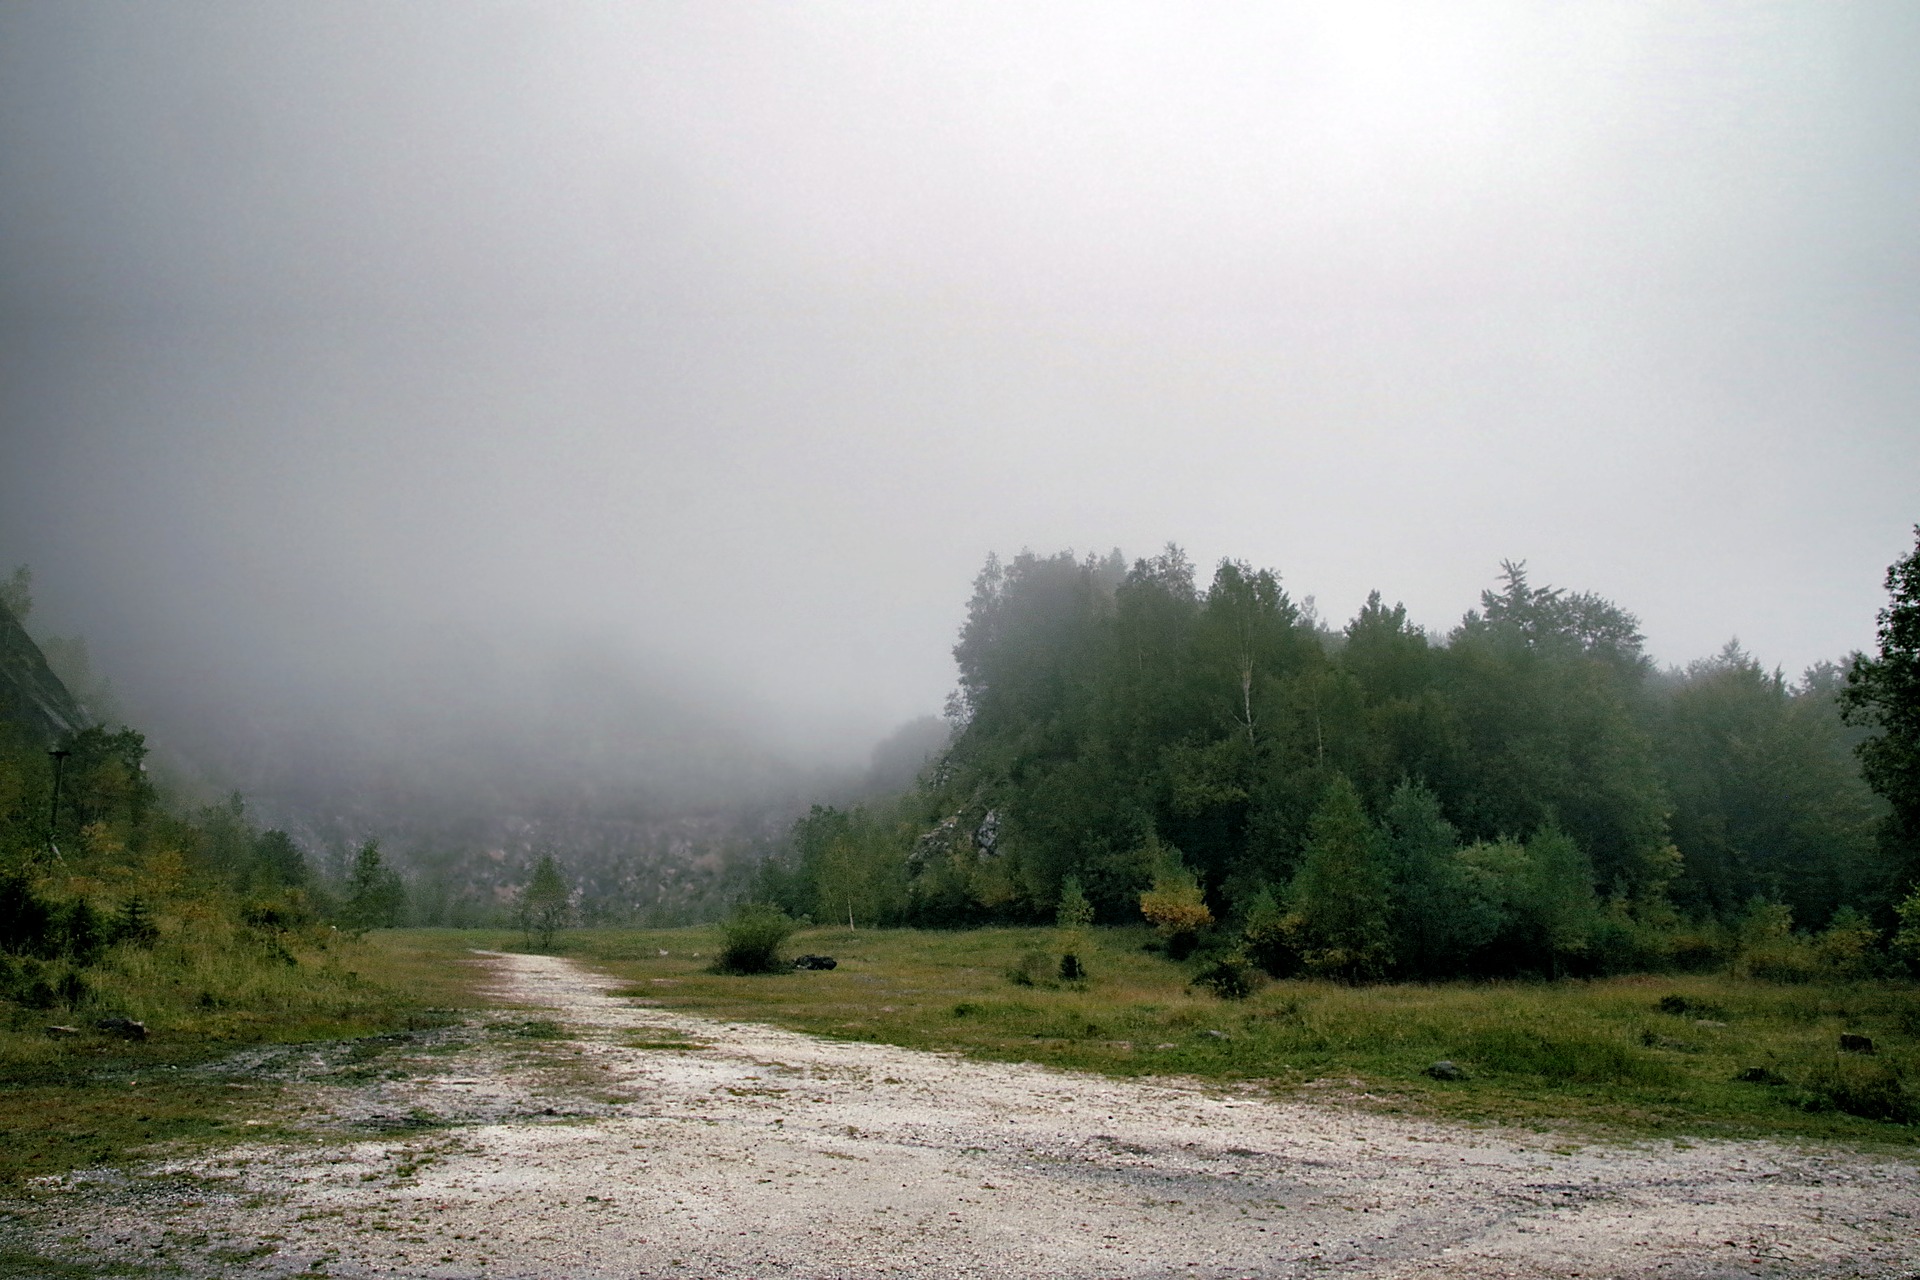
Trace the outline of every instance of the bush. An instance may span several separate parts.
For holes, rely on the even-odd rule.
[[[1883,1062],[1838,1057],[1816,1066],[1808,1074],[1800,1093],[1799,1104],[1808,1111],[1835,1110],[1862,1118],[1903,1124],[1920,1121],[1920,1098],[1907,1088],[1897,1069]]]
[[[1264,973],[1276,978],[1290,977],[1299,971],[1300,961],[1284,910],[1270,888],[1262,887],[1250,899],[1243,915],[1242,935],[1248,956]]]
[[[1010,982],[1017,986],[1032,987],[1039,985],[1049,977],[1052,966],[1051,953],[1043,947],[1033,946],[1023,950],[1013,965],[1006,970],[1005,975]]]
[[[761,974],[787,971],[787,966],[779,953],[798,925],[785,912],[769,904],[750,904],[737,909],[724,927],[724,939],[722,951],[712,967],[714,972],[728,974]]]
[[[1261,973],[1242,955],[1235,953],[1220,957],[1203,969],[1193,980],[1192,985],[1206,989],[1222,999],[1245,999],[1257,989],[1262,979]]]
[[[1893,951],[1896,958],[1902,961],[1916,974],[1920,974],[1920,885],[1918,885],[1895,908],[1899,928],[1893,940]]]
[[[1205,903],[1198,881],[1178,860],[1177,854],[1170,850],[1161,851],[1159,857],[1159,865],[1151,888],[1141,893],[1139,899],[1143,915],[1155,928],[1167,946],[1169,955],[1181,960],[1192,951],[1191,943],[1201,929],[1213,922],[1213,915]],[[1185,948],[1181,954],[1175,954],[1176,947]]]

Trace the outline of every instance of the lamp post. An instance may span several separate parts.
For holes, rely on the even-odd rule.
[[[72,754],[69,750],[57,747],[48,749],[48,755],[52,758],[54,771],[48,828],[48,846],[57,861],[64,862],[56,841],[58,807],[64,762]]]

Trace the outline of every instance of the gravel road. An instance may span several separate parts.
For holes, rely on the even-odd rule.
[[[346,1064],[309,1048],[261,1055],[262,1075],[304,1075],[301,1110],[283,1116],[272,1140],[127,1174],[83,1173],[43,1184],[30,1220],[36,1247],[61,1256],[133,1262],[191,1276],[674,1277],[1912,1276],[1920,1272],[1920,1169],[1910,1160],[1762,1141],[1577,1145],[1559,1137],[1416,1120],[1173,1081],[1139,1083],[812,1037],[676,1014],[609,994],[620,985],[556,957],[487,954],[497,995],[520,1008],[483,1024],[395,1041],[390,1053]]]

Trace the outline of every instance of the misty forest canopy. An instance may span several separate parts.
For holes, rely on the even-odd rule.
[[[1633,614],[1601,596],[1534,584],[1522,563],[1504,563],[1497,584],[1444,636],[1428,632],[1375,593],[1344,627],[1330,629],[1271,572],[1226,559],[1204,585],[1181,550],[1126,563],[1120,554],[991,557],[978,578],[958,645],[953,744],[898,806],[815,810],[795,827],[790,855],[768,865],[763,892],[819,919],[936,924],[1052,920],[1064,895],[1083,894],[1103,921],[1140,921],[1143,894],[1192,909],[1334,972],[1411,974],[1655,963],[1685,921],[1790,920],[1811,928],[1887,921],[1916,869],[1854,755],[1866,730],[1842,721],[1843,667],[1821,663],[1792,684],[1734,644],[1679,671],[1655,668]]]

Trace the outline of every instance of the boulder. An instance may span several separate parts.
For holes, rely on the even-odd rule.
[[[1438,1060],[1425,1069],[1425,1074],[1433,1078],[1441,1080],[1463,1080],[1468,1078],[1467,1073],[1455,1063],[1449,1060]]]

